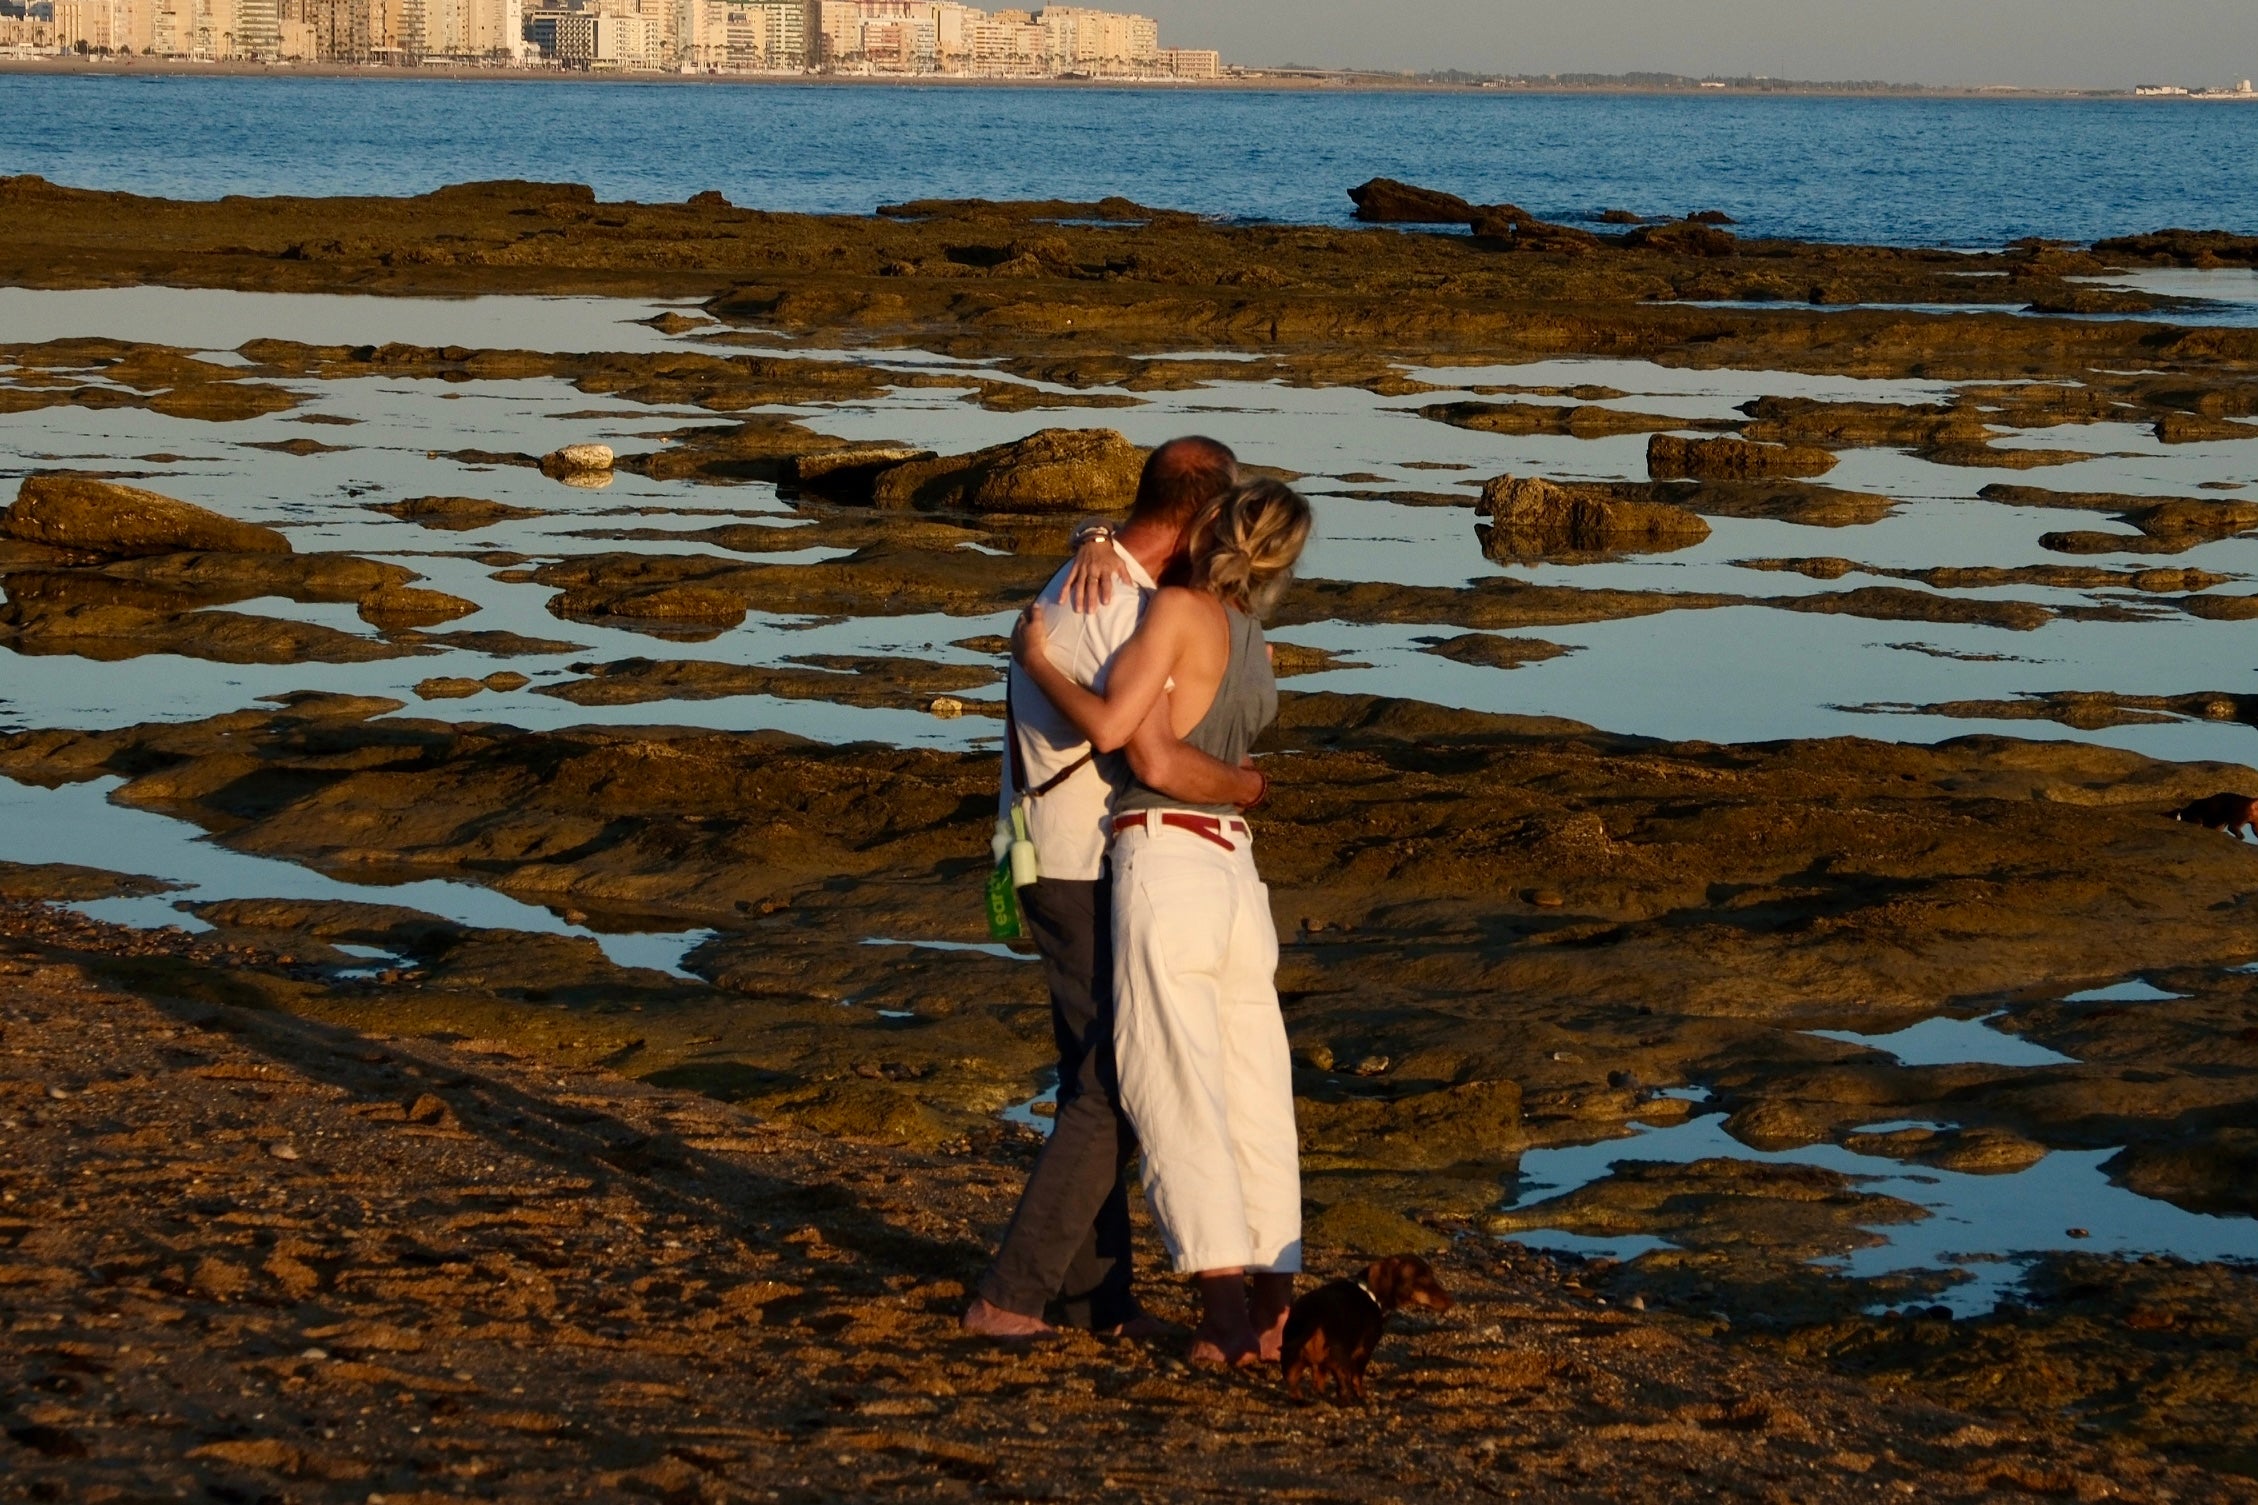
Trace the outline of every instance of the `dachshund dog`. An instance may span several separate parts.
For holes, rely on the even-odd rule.
[[[2220,793],[2194,802],[2172,813],[2172,818],[2178,821],[2197,824],[2232,835],[2258,827],[2258,800],[2236,793]]]
[[[1409,1255],[1385,1258],[1368,1266],[1361,1280],[1335,1280],[1308,1293],[1293,1303],[1285,1326],[1281,1358],[1289,1395],[1299,1397],[1303,1381],[1314,1376],[1312,1391],[1322,1395],[1331,1381],[1336,1403],[1367,1399],[1365,1369],[1380,1340],[1387,1314],[1408,1305],[1444,1313],[1453,1303],[1425,1260]]]

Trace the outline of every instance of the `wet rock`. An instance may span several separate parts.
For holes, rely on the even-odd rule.
[[[2192,1212],[2247,1217],[2258,1213],[2258,1130],[2235,1125],[2192,1129],[2162,1142],[2127,1147],[2104,1166],[2113,1180],[2144,1196],[2160,1199]]]
[[[84,571],[16,574],[7,577],[8,600],[0,608],[0,639],[17,653],[64,654],[114,662],[156,652],[230,663],[360,662],[397,655],[401,649],[322,625],[207,608],[204,597],[153,584]]]
[[[1475,210],[1469,202],[1457,196],[1385,178],[1377,178],[1347,191],[1356,206],[1355,219],[1370,223],[1441,224],[1466,224],[1474,218]]]
[[[1709,527],[1698,515],[1668,505],[1617,498],[1595,489],[1557,484],[1541,479],[1503,476],[1486,484],[1476,512],[1493,520],[1488,528],[1480,530],[1484,553],[1495,560],[1516,561],[1629,552],[1663,552],[1691,546],[1709,537]]]
[[[1560,224],[1542,221],[1510,204],[1477,209],[1471,226],[1473,243],[1482,248],[1583,258],[1599,252],[1606,243],[1591,232]]]
[[[2184,444],[2258,438],[2258,425],[2197,413],[2168,413],[2156,418],[2153,429],[2158,440],[2166,444]]]
[[[15,501],[0,516],[0,528],[15,538],[112,558],[197,551],[254,554],[290,554],[290,541],[273,529],[246,523],[146,490],[86,476],[57,474],[25,477]]]
[[[543,457],[540,462],[542,472],[554,479],[571,481],[608,474],[614,468],[616,457],[610,445],[598,443],[583,443],[565,446]]]
[[[1563,656],[1577,650],[1540,639],[1502,636],[1488,633],[1470,633],[1447,639],[1422,639],[1421,651],[1461,663],[1503,669],[1510,669]]]
[[[1427,406],[1417,410],[1422,417],[1471,430],[1516,435],[1553,434],[1589,439],[1623,434],[1644,433],[1703,426],[1680,419],[1588,404],[1574,405],[1461,401]]]
[[[1675,256],[1711,258],[1731,257],[1739,253],[1740,245],[1737,237],[1712,222],[1689,219],[1655,226],[1646,226],[1630,231],[1623,241],[1627,248],[1652,250]]]
[[[790,475],[801,490],[841,501],[870,503],[877,480],[886,471],[907,464],[937,459],[935,452],[904,446],[860,446],[796,456],[787,463]]]
[[[587,677],[541,687],[539,693],[587,706],[638,704],[672,699],[697,700],[756,694],[869,706],[928,708],[937,692],[961,691],[999,682],[1001,671],[987,666],[941,665],[914,659],[849,656],[801,656],[780,667],[735,665],[699,660],[656,661],[636,658],[603,665],[576,665]],[[956,702],[957,712],[995,713],[995,706]]]
[[[2012,567],[1952,567],[1913,569],[1874,566],[1839,557],[1761,558],[1734,561],[1737,567],[1765,571],[1786,571],[1821,580],[1836,580],[1854,573],[1914,581],[1943,590],[1983,589],[2011,585],[2035,585],[2053,589],[2084,590],[2135,590],[2152,593],[2207,590],[2232,578],[2197,569],[2158,568],[2133,570],[2059,565]]]
[[[962,456],[908,462],[880,472],[873,485],[873,500],[879,508],[993,514],[1040,513],[1073,514],[1123,512],[1134,498],[1144,462],[1144,452],[1113,430],[1046,429],[1024,439]]]
[[[1397,1097],[1352,1096],[1331,1092],[1299,1097],[1296,1110],[1306,1165],[1315,1172],[1379,1166],[1395,1169],[1442,1169],[1465,1163],[1499,1163],[1528,1142],[1521,1118],[1521,1090],[1515,1082],[1474,1082]]]
[[[1274,641],[1270,645],[1273,671],[1277,678],[1282,679],[1345,669],[1370,668],[1368,664],[1331,651],[1298,644]]]
[[[1682,1165],[1635,1161],[1619,1164],[1606,1178],[1564,1195],[1491,1215],[1484,1222],[1493,1234],[1548,1228],[1602,1237],[1638,1232],[1662,1237],[1685,1250],[1723,1253],[1741,1262],[1798,1261],[1882,1243],[1873,1225],[1917,1221],[1928,1214],[1914,1203],[1858,1190],[1855,1178],[1814,1166],[1710,1158]]]
[[[1712,517],[1763,518],[1807,526],[1830,528],[1867,525],[1889,517],[1899,504],[1897,499],[1884,495],[1850,491],[1793,480],[1745,482],[1713,481],[1697,484],[1674,483],[1650,489],[1651,498]]]
[[[1766,443],[1821,445],[1831,447],[1866,447],[1887,445],[1923,448],[1948,440],[1982,442],[1988,431],[1979,413],[1954,403],[1906,404],[1876,402],[1831,402],[1817,399],[1768,395],[1741,405],[1750,419],[1744,437]]]
[[[2130,257],[2155,262],[2202,268],[2230,265],[2258,265],[2258,237],[2227,232],[2172,229],[2096,241],[2092,249],[2099,257],[2114,258]]]
[[[2241,720],[2258,724],[2258,696],[2237,696],[2218,691],[2174,696],[2137,696],[2108,692],[2053,691],[2029,693],[2011,700],[1978,699],[1910,705],[1860,706],[1853,709],[1989,720],[2046,720],[2088,731],[2123,725],[2166,724],[2183,720],[2225,721]]]
[[[2033,314],[2090,316],[2097,315],[2135,316],[2154,313],[2168,305],[2162,300],[2131,290],[2061,284],[2036,295],[2027,307]]]
[[[2017,631],[2033,631],[2056,618],[2056,612],[2031,602],[1953,597],[1894,587],[1874,586],[1788,598],[1770,603],[1779,609],[1804,613],[1852,615],[1877,620],[1918,621],[1992,626]]]
[[[432,626],[473,614],[479,610],[477,603],[443,592],[412,586],[390,586],[363,597],[358,604],[359,615],[373,625],[388,629],[417,628]]]
[[[1313,1248],[1373,1258],[1409,1253],[1432,1254],[1449,1248],[1449,1240],[1434,1230],[1377,1204],[1345,1199],[1326,1206],[1309,1219],[1305,1228],[1305,1241]]]
[[[547,515],[539,510],[479,498],[444,496],[423,496],[385,504],[372,504],[369,509],[430,529],[445,531],[471,531],[503,522],[529,519]]]
[[[1668,434],[1655,434],[1648,443],[1649,471],[1655,479],[1746,480],[1777,477],[1804,477],[1822,474],[1836,466],[1837,456],[1816,446],[1761,444],[1734,438],[1691,440]]]
[[[1842,1140],[1844,1147],[1856,1153],[1906,1160],[1966,1174],[2014,1174],[2029,1169],[2047,1155],[2045,1146],[2011,1131],[1987,1128],[1939,1129],[1916,1127],[1885,1133],[1853,1133]]]
[[[2200,595],[2183,598],[2179,601],[2180,608],[2190,615],[2209,620],[2232,621],[2258,620],[2258,595]]]

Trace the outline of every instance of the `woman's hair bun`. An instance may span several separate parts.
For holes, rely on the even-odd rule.
[[[1313,520],[1310,505],[1304,496],[1274,479],[1255,479],[1238,485],[1204,507],[1192,522],[1188,540],[1192,584],[1258,618],[1266,616],[1282,595],[1310,535]]]

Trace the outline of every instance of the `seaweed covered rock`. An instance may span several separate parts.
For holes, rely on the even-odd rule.
[[[1356,205],[1355,218],[1364,222],[1423,224],[1471,223],[1475,208],[1461,197],[1385,178],[1376,178],[1347,191]]]
[[[1816,476],[1831,470],[1838,461],[1835,455],[1817,446],[1768,444],[1733,438],[1689,439],[1667,434],[1655,434],[1648,443],[1649,472],[1654,479],[1746,480],[1759,478]]]
[[[1670,255],[1713,258],[1732,256],[1739,251],[1739,241],[1735,235],[1707,221],[1689,219],[1652,226],[1643,226],[1629,232],[1624,241],[1627,247],[1659,251]]]
[[[293,547],[281,533],[142,489],[81,474],[32,475],[23,481],[15,502],[0,514],[0,532],[17,539],[114,558],[198,551],[228,553],[291,553]]]
[[[881,508],[1012,514],[1073,514],[1124,510],[1133,500],[1144,463],[1144,452],[1111,429],[1047,429],[1025,438],[965,455],[908,462],[882,472],[873,482],[873,501]]]
[[[1504,562],[1638,551],[1664,551],[1691,546],[1709,537],[1710,527],[1699,515],[1671,505],[1613,495],[1603,488],[1561,485],[1538,478],[1502,476],[1487,484],[1476,510],[1493,521],[1479,530],[1485,555]]]

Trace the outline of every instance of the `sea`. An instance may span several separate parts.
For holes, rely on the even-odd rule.
[[[462,181],[508,177],[588,184],[605,198],[676,202],[705,189],[760,209],[858,214],[917,198],[1128,199],[1233,220],[1325,224],[1348,220],[1347,187],[1384,174],[1572,222],[1611,209],[1666,215],[1722,210],[1752,234],[1842,242],[1987,248],[2027,235],[2079,241],[2174,226],[2258,232],[2258,103],[2112,98],[1944,98],[1007,86],[735,81],[179,75],[119,66],[116,74],[0,74],[0,169],[78,186],[199,200],[229,195],[406,195]]]

